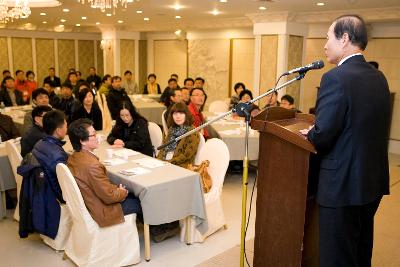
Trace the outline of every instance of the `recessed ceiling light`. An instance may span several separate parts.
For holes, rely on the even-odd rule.
[[[47,21],[44,21],[41,23],[46,24],[47,24]]]
[[[176,10],[179,10],[183,7],[181,5],[177,4],[175,4],[173,8]]]
[[[265,10],[268,9],[264,6],[261,6],[260,5],[259,10]]]
[[[66,22],[66,20],[65,19],[61,19],[60,22]]]
[[[69,9],[63,9],[63,12],[67,12],[66,13],[70,11]]]
[[[150,19],[147,17],[144,18],[145,21],[149,21]]]
[[[100,25],[100,22],[96,22],[96,25]]]
[[[133,3],[135,1],[133,0],[127,0],[127,3]]]
[[[43,12],[39,14],[42,16],[46,16],[46,13]]]
[[[76,24],[77,28],[78,27],[82,26],[80,24]]]
[[[137,9],[136,13],[140,14],[144,12],[142,10],[138,10]]]
[[[109,17],[113,15],[111,13],[107,13],[107,14],[105,15]]]
[[[59,27],[64,27],[64,25],[62,24],[60,24]]]
[[[220,14],[221,13],[217,10],[215,9],[210,13],[214,15],[215,15],[215,16]]]
[[[320,6],[324,6],[326,4],[322,2],[320,2],[315,5]]]
[[[120,23],[123,23],[123,20],[119,20],[116,22]]]
[[[225,3],[229,1],[226,0],[221,0],[218,2]]]
[[[180,35],[182,31],[179,29],[174,32],[176,35]]]
[[[86,20],[88,18],[84,16],[83,15],[82,20]]]
[[[181,16],[178,15],[174,17],[177,19],[181,19]]]

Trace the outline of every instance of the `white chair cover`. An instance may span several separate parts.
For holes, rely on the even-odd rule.
[[[211,103],[208,110],[209,110],[209,112],[217,113],[220,112],[227,112],[229,108],[229,105],[224,101],[220,100],[216,100]]]
[[[100,94],[101,98],[102,98],[103,108],[102,112],[103,122],[103,130],[105,133],[109,133],[111,131],[112,127],[112,118],[109,110],[108,105],[106,98],[107,97],[103,94]]]
[[[194,219],[193,218],[190,224],[190,238],[189,243],[198,242],[204,242],[205,238],[219,230],[220,228],[224,227],[226,223],[221,200],[222,189],[227,169],[229,164],[230,156],[229,151],[225,143],[221,139],[213,138],[208,140],[200,151],[199,160],[200,162],[204,160],[209,160],[210,164],[208,168],[208,173],[210,174],[213,183],[210,192],[204,194],[206,213],[207,217],[208,229],[205,234],[201,234],[196,228]],[[185,220],[181,220],[181,241],[185,243],[186,229],[187,225]]]
[[[140,248],[136,224],[136,214],[132,214],[125,216],[125,222],[123,223],[107,227],[100,228],[88,212],[77,184],[74,178],[66,165],[62,164],[58,164],[56,170],[60,185],[63,192],[63,196],[66,201],[68,210],[70,211],[73,222],[71,232],[66,245],[65,252],[70,259],[78,266],[107,266],[107,267],[132,265],[140,262]]]
[[[16,206],[15,211],[13,216],[16,221],[19,221],[20,217],[19,216],[19,203],[20,193],[22,182],[22,176],[20,176],[17,172],[17,167],[21,165],[22,159],[22,157],[16,145],[17,140],[13,139],[6,141],[5,146],[6,152],[8,156],[9,160],[15,179],[17,187],[17,197],[18,201]]]
[[[205,144],[205,140],[204,136],[200,133],[199,134],[200,139],[197,152],[195,158],[194,163],[195,165],[199,165],[201,164],[200,157],[200,152],[203,148]]]
[[[165,114],[167,110],[164,110],[162,113],[161,117],[163,129],[164,135],[167,136],[168,132],[168,128],[167,123],[165,119]]]
[[[157,149],[162,143],[163,136],[162,133],[161,129],[156,123],[152,122],[148,122],[148,128],[152,145],[154,147],[155,155],[156,156],[157,156],[159,151]]]

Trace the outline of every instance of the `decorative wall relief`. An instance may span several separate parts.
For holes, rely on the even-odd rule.
[[[42,86],[42,84],[44,80],[44,78],[48,76],[48,69],[51,67],[55,67],[54,44],[54,40],[52,39],[38,39],[40,38],[36,39],[36,56],[37,68],[36,79],[38,83],[38,86]]]
[[[135,40],[120,40],[120,66],[121,76],[123,75],[126,70],[130,70],[132,73],[134,79],[135,67]]]
[[[288,60],[287,69],[289,70],[303,65],[302,61],[303,55],[303,37],[299,36],[294,36],[290,35],[289,37],[288,54]],[[286,93],[290,95],[294,98],[296,107],[299,107],[300,97],[300,82],[295,82],[286,87]],[[295,75],[289,75],[288,80],[295,77]]]
[[[270,89],[275,85],[276,80],[278,49],[278,35],[262,35],[261,54],[260,81],[260,95],[266,92]],[[265,99],[270,96],[266,96],[261,100],[259,104],[262,109],[265,105],[267,100]]]
[[[58,42],[58,54],[59,72],[59,76],[62,82],[67,78],[68,70],[71,68],[75,68],[75,49],[74,40],[67,40],[59,39]]]
[[[90,67],[94,67],[94,44],[92,40],[79,40],[78,43],[78,54],[79,70],[82,74],[82,78],[86,80],[89,74],[89,69]]]
[[[22,70],[25,72],[29,70],[33,70],[32,44],[32,39],[30,38],[19,38],[13,37],[12,40],[13,63],[14,72],[13,75],[15,75],[15,71],[18,70]]]
[[[0,37],[0,69],[2,70],[9,69],[8,52],[7,42],[7,38],[5,37]]]

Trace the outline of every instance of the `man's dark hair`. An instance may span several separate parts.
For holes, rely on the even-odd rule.
[[[6,69],[7,70],[3,70],[2,75],[3,73],[3,77],[6,73],[10,73],[11,75],[11,72],[10,71]]]
[[[177,83],[177,80],[175,78],[171,78],[168,80],[168,84],[173,81]]]
[[[81,118],[74,121],[69,125],[68,130],[68,136],[74,150],[78,152],[81,151],[82,147],[81,141],[87,141],[89,138],[89,133],[88,128],[93,125],[93,122],[89,119],[85,118]]]
[[[367,30],[366,25],[362,17],[355,15],[344,15],[339,17],[335,20],[334,33],[337,40],[341,39],[346,32],[349,37],[350,42],[354,45],[358,46],[361,50],[365,50],[367,46],[368,40]]]
[[[107,78],[111,78],[113,77],[109,74],[107,74],[103,77],[102,81],[103,83],[107,81],[109,79]]]
[[[43,114],[48,112],[52,110],[53,109],[49,106],[39,106],[35,107],[32,111],[32,114],[31,115],[33,119],[34,122],[35,117],[43,116]]]
[[[77,71],[75,72],[77,76],[80,75],[78,76],[82,76],[82,75],[81,71]]]
[[[55,68],[54,67],[50,67],[49,70],[51,70],[55,71]]]
[[[171,79],[173,77],[177,77],[174,79],[178,79],[180,77],[175,73],[174,73],[170,75]]]
[[[377,69],[379,69],[379,63],[375,61],[369,61],[368,63],[373,66]]]
[[[35,75],[35,73],[33,71],[29,70],[26,72],[26,78],[28,78],[28,76],[32,74]]]
[[[16,72],[16,76],[17,75],[22,72],[24,71],[21,70],[17,70]]]
[[[89,70],[94,69],[92,70],[96,71],[96,68],[92,66],[92,67],[89,68]]]
[[[79,81],[77,85],[78,87],[79,89],[81,86],[85,86],[86,88],[90,88],[90,84],[86,81],[80,81],[80,83]]]
[[[73,90],[73,86],[70,84],[72,83],[66,82],[64,83],[63,83],[61,87],[70,88],[68,89]]]
[[[9,76],[8,76],[3,79],[3,83],[5,84],[7,80],[11,80],[15,81],[13,77]]]
[[[128,74],[131,74],[132,76],[132,72],[130,70],[126,70],[124,73],[124,76]]]
[[[195,81],[191,78],[189,77],[184,80],[184,83],[185,85],[187,81],[192,81],[193,84],[194,82]]]
[[[198,80],[202,81],[203,85],[205,82],[205,81],[202,77],[198,77],[194,80],[197,81]]]
[[[46,89],[42,88],[38,88],[32,92],[32,99],[36,100],[36,99],[40,94],[47,95],[49,98],[49,94]]]
[[[56,129],[61,127],[64,125],[65,121],[65,115],[62,111],[56,110],[52,110],[48,112],[43,116],[43,128],[46,134],[51,135],[53,135]]]
[[[150,77],[154,77],[152,78],[156,79],[156,75],[154,73],[150,73],[147,78],[148,80]]]
[[[288,101],[290,104],[291,105],[295,104],[294,103],[294,98],[291,96],[287,94],[281,97],[281,102],[284,100]]]
[[[81,104],[82,103],[83,105],[83,102],[88,93],[91,93],[93,97],[93,101],[95,97],[93,91],[88,88],[83,88],[85,89],[80,90],[78,94],[78,98]]]
[[[115,80],[122,80],[120,76],[113,76],[111,80],[111,81],[113,84]]]
[[[246,86],[243,84],[245,83],[239,82],[235,84],[234,87],[235,92],[237,92],[237,88],[238,90],[241,86],[243,89],[246,89]]]
[[[249,95],[252,100],[253,98],[253,96],[251,91],[247,89],[244,89],[239,95],[239,100],[241,100],[243,96],[247,94],[248,95]]]

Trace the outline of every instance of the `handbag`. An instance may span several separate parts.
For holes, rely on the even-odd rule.
[[[212,180],[207,170],[208,167],[210,163],[208,160],[203,160],[200,165],[196,165],[190,164],[186,168],[192,171],[197,172],[201,175],[200,176],[203,192],[205,193],[207,193],[211,190],[212,184]]]

